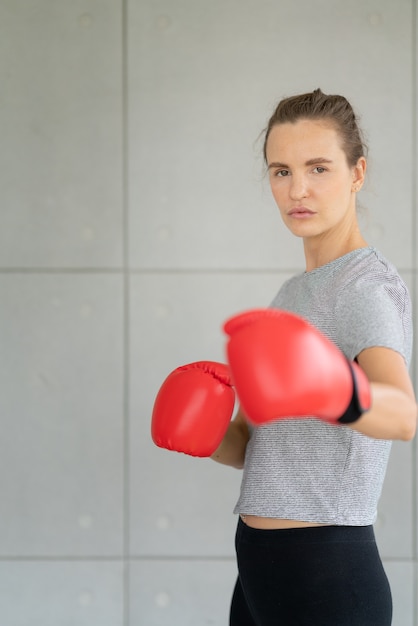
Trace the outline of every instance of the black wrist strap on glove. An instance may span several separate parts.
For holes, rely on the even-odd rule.
[[[353,382],[353,392],[351,400],[346,410],[342,416],[337,421],[342,424],[347,424],[352,423],[358,420],[361,416],[367,409],[361,406],[358,393],[358,389],[356,377],[351,363],[347,359],[348,366],[349,366]]]

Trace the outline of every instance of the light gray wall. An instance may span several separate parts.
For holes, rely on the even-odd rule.
[[[10,626],[225,626],[236,571],[233,553],[234,518],[231,512],[239,489],[240,472],[155,448],[150,440],[150,417],[154,396],[167,373],[179,364],[198,359],[223,359],[222,320],[243,308],[267,305],[285,278],[303,266],[302,249],[283,228],[262,173],[260,134],[278,98],[314,88],[345,94],[361,114],[371,149],[369,183],[361,195],[366,237],[396,264],[410,286],[416,309],[417,235],[416,204],[416,0],[123,0],[0,0],[0,189],[0,406],[1,410],[0,499],[0,623]],[[394,445],[376,531],[394,593],[396,626],[417,626],[417,545],[416,443]]]

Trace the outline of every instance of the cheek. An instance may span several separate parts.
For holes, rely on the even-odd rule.
[[[284,185],[280,185],[272,183],[271,182],[270,185],[271,192],[276,202],[279,206],[283,202],[285,195],[284,189]]]
[[[285,202],[283,198],[283,194],[281,193],[277,193],[277,191],[273,192],[273,197],[276,205],[280,212],[280,213],[284,214],[285,212]]]

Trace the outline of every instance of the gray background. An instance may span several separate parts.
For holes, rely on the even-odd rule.
[[[417,244],[416,189],[416,0],[97,0],[0,0],[0,189],[0,392],[1,424],[0,485],[0,623],[9,626],[225,626],[236,572],[233,550],[235,519],[231,512],[237,496],[241,472],[156,448],[150,440],[150,418],[154,396],[167,373],[179,364],[200,359],[224,360],[221,324],[226,317],[244,308],[268,304],[285,278],[304,267],[301,243],[284,230],[263,174],[259,135],[279,98],[320,86],[325,91],[345,94],[360,113],[371,149],[368,183],[360,195],[364,235],[398,266],[416,303]],[[394,444],[376,529],[395,600],[395,626],[417,626],[417,539],[416,442]]]

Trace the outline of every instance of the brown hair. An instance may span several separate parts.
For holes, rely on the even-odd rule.
[[[264,159],[267,164],[266,148],[269,135],[273,127],[285,123],[294,123],[302,119],[307,120],[323,120],[333,125],[342,139],[342,148],[345,153],[349,166],[353,166],[357,163],[359,158],[365,156],[367,150],[358,123],[358,119],[347,99],[339,95],[326,95],[319,88],[312,92],[286,98],[280,101],[269,121],[266,129],[263,149]]]

